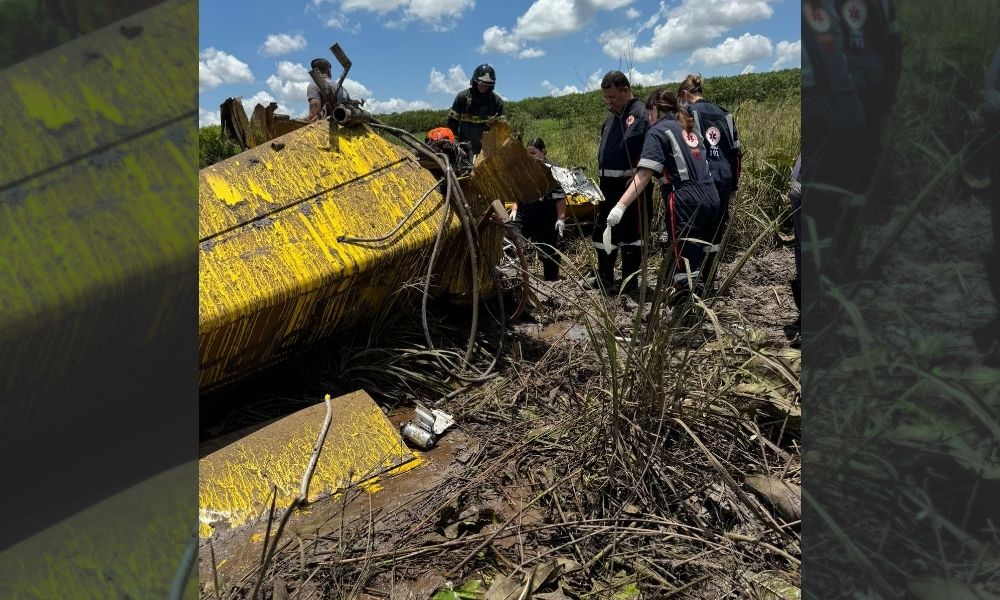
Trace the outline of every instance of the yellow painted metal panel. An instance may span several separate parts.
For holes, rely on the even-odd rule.
[[[238,527],[261,516],[269,505],[273,485],[277,487],[277,508],[287,507],[299,493],[302,478],[308,465],[326,413],[325,403],[320,403],[277,421],[214,453],[201,460],[199,494],[201,533],[203,537],[211,535],[214,526],[222,523],[230,527]],[[414,456],[405,445],[397,430],[366,392],[360,391],[334,399],[332,423],[320,455],[309,489],[310,501],[324,494],[333,494],[349,485],[369,480],[412,460]]]
[[[192,247],[197,233],[192,213],[197,164],[191,151],[197,146],[195,97],[183,90],[196,91],[194,70],[175,66],[188,64],[195,54],[187,45],[174,43],[197,27],[197,4],[190,0],[170,1],[0,72],[0,101],[5,106],[4,135],[9,140],[32,140],[32,144],[10,144],[0,166],[0,362],[15,379],[0,381],[0,421],[26,423],[41,418],[48,408],[37,399],[51,397],[69,371],[91,368],[121,355],[138,356],[153,347],[154,337],[173,331],[191,317],[177,309],[193,294]],[[153,306],[155,325],[138,329],[131,323],[148,321]],[[142,32],[129,38],[119,31],[125,25]],[[110,348],[102,357],[86,350],[97,347]],[[175,73],[188,74],[190,81],[171,80]]]
[[[173,576],[180,568],[188,539],[175,534],[179,531],[192,531],[190,495],[177,492],[191,486],[196,465],[188,463],[160,473],[105,500],[36,535],[0,552],[0,598],[104,600],[110,598],[164,598],[168,596]],[[196,597],[197,577],[188,582],[186,598]]]
[[[429,253],[444,214],[442,194],[432,190],[436,181],[408,152],[390,144],[367,128],[339,129],[331,146],[327,123],[318,123],[273,140],[284,147],[276,151],[268,143],[201,171],[200,200],[202,239],[200,250],[200,381],[203,388],[246,375],[374,314],[389,295],[424,272]],[[342,237],[376,237],[391,231],[428,191],[429,195],[396,236],[378,244],[337,241]],[[446,239],[451,241],[459,230],[458,218],[452,215]]]

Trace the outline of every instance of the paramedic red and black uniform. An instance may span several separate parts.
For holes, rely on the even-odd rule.
[[[900,74],[901,55],[902,45],[894,0],[837,0],[836,4],[844,36],[844,50],[849,71],[865,111],[868,128],[877,130],[892,105]]]
[[[599,204],[592,239],[597,250],[598,264],[598,276],[609,289],[613,283],[617,250],[608,255],[601,248],[608,214],[615,205],[615,200],[622,196],[633,178],[642,152],[644,140],[649,127],[644,103],[634,97],[623,109],[620,115],[611,112],[602,126],[598,156],[599,184],[605,201]],[[648,235],[652,204],[652,186],[648,186],[625,211],[619,224],[612,228],[612,244],[622,249],[622,280],[641,270],[642,246]]]
[[[673,282],[675,286],[682,287],[688,279],[688,267],[700,293],[701,285],[698,280],[706,253],[706,244],[690,241],[679,241],[685,237],[709,242],[719,225],[721,207],[717,189],[711,174],[704,144],[696,133],[685,131],[677,119],[667,116],[652,124],[646,137],[638,167],[651,169],[659,175],[665,207],[666,229],[674,246],[677,262]]]
[[[862,146],[871,142],[858,92],[849,70],[845,53],[845,36],[834,0],[807,0],[802,3],[802,143],[803,151],[801,170],[809,175],[803,186],[802,209],[794,215],[795,220],[812,219],[816,228],[818,247],[812,247],[812,240],[796,240],[807,257],[806,264],[820,263],[827,274],[832,274],[839,250],[835,247],[851,233],[855,212],[850,209],[851,200],[860,188],[867,157]],[[822,295],[818,289],[805,291],[805,298],[818,298]],[[818,284],[819,277],[809,276],[802,280],[808,285]],[[822,260],[808,258],[818,252]]]
[[[713,240],[713,244],[719,244],[728,224],[729,203],[732,195],[737,189],[741,168],[741,149],[738,132],[735,125],[733,115],[723,108],[702,98],[686,107],[695,122],[695,130],[700,133],[705,147],[712,176],[719,196],[721,209],[721,225]]]
[[[558,186],[544,197],[533,203],[518,203],[517,218],[520,222],[522,235],[537,245],[540,252],[540,257],[543,267],[543,274],[546,281],[558,281],[560,261],[560,256],[553,250],[557,248],[558,238],[558,233],[556,229],[556,223],[558,219],[557,201],[566,199],[562,186]],[[546,166],[552,167],[552,163],[546,162]]]
[[[847,58],[847,65],[865,114],[866,128],[868,133],[865,143],[858,148],[864,156],[865,162],[859,184],[860,189],[867,189],[875,171],[875,167],[881,154],[881,128],[885,119],[892,111],[900,73],[902,44],[896,15],[895,0],[837,0],[836,4],[844,38],[844,51]]]

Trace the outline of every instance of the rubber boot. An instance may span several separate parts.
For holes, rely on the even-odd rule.
[[[614,268],[617,258],[618,253],[617,249],[608,254],[602,250],[597,250],[597,256],[598,262],[597,275],[584,286],[588,289],[600,289],[605,293],[609,293],[614,283]]]

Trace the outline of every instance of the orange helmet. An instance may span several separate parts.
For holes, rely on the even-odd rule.
[[[455,141],[455,137],[452,131],[446,127],[439,127],[429,131],[427,135],[428,140],[435,142],[446,141],[454,143]]]

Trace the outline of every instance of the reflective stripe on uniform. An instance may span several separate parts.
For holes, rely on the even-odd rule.
[[[699,113],[693,109],[689,111],[693,118],[694,122],[694,128],[700,136],[702,131],[702,127]]]
[[[736,136],[736,133],[733,115],[728,112],[725,117],[730,136],[732,143],[732,147],[736,149],[740,148],[740,143]]]
[[[626,170],[600,169],[598,174],[603,177],[616,177],[618,178],[631,177],[635,175],[635,169]]]
[[[490,122],[490,118],[482,118],[477,116],[466,114],[460,114],[453,110],[450,110],[449,116],[461,122],[475,124],[487,124]]]
[[[671,153],[680,178],[683,181],[689,180],[689,176],[683,156],[681,152],[680,147],[672,131],[668,130],[664,131],[671,143]]]

